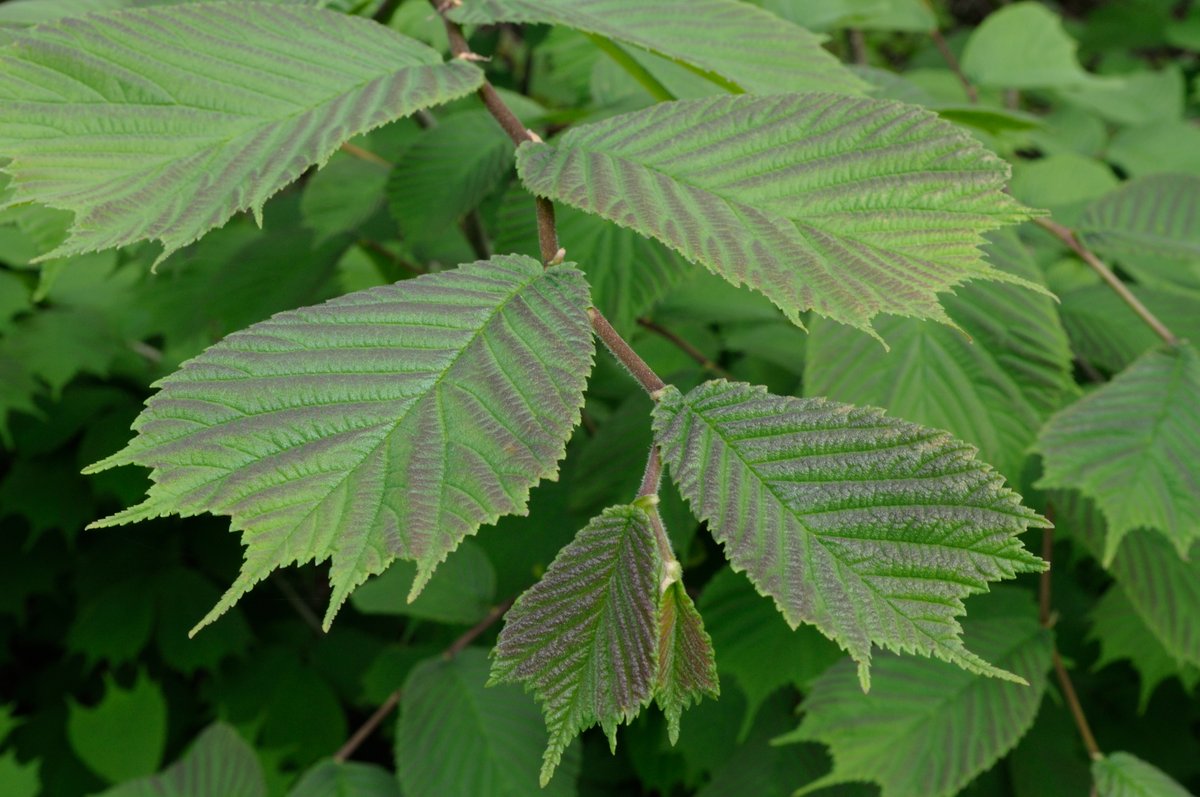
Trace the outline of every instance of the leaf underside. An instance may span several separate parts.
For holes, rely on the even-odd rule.
[[[860,691],[850,663],[836,665],[815,682],[801,709],[804,713],[800,727],[787,739],[816,741],[830,745],[834,764],[832,773],[804,787],[802,794],[836,783],[869,780],[881,784],[881,797],[951,797],[1012,749],[1033,723],[1043,695],[1051,663],[1052,635],[1039,627],[1033,602],[1022,592],[1003,590],[972,602],[971,614],[963,623],[968,642],[982,654],[1027,679],[1029,686],[1007,683],[958,669],[942,662],[889,655],[882,656],[875,662],[875,685],[869,697]]]
[[[658,658],[655,682],[655,700],[667,718],[669,739],[673,745],[678,741],[681,712],[704,697],[719,698],[719,685],[712,643],[703,625],[703,621],[681,581],[674,581],[660,598],[658,617]]]
[[[1200,540],[1200,474],[1192,464],[1200,460],[1200,354],[1188,344],[1148,351],[1113,380],[1053,416],[1042,429],[1036,447],[1043,453],[1044,473],[1040,487],[1077,489],[1097,502],[1109,525],[1102,559],[1110,563],[1124,535],[1137,528],[1151,528],[1165,535],[1184,557],[1193,543]]]
[[[771,596],[789,624],[811,623],[848,651],[858,663],[860,683],[867,689],[872,645],[941,658],[973,672],[1019,680],[964,648],[956,616],[963,614],[963,597],[986,590],[989,582],[1043,569],[1045,563],[1025,550],[1016,534],[1046,522],[1022,504],[991,468],[975,459],[975,449],[943,433],[884,416],[878,409],[852,407],[825,400],[773,396],[757,386],[722,381],[707,382],[684,395],[669,386],[654,412],[655,435],[665,463],[697,516],[706,522],[736,570],[745,571],[761,593]]]
[[[518,148],[518,174],[532,192],[603,217],[661,241],[728,280],[760,290],[798,324],[800,312],[808,309],[870,332],[872,318],[881,312],[950,322],[936,295],[973,278],[1032,284],[988,265],[978,252],[987,231],[1028,218],[1030,212],[1002,191],[1010,168],[959,129],[926,110],[889,101],[816,93],[772,96],[725,96],[668,103],[571,129],[551,145],[527,143]]]
[[[215,2],[118,11],[66,19],[14,34],[15,42],[0,51],[0,151],[12,160],[2,168],[13,178],[7,205],[35,202],[75,213],[70,237],[44,259],[156,239],[162,242],[165,256],[246,209],[261,217],[262,203],[313,165],[321,165],[346,139],[422,108],[463,96],[479,86],[483,72],[466,62],[443,63],[438,52],[373,22],[330,11],[276,4]]]
[[[529,257],[499,256],[453,270],[347,295],[318,306],[283,313],[226,338],[164,380],[135,423],[137,435],[127,448],[88,469],[88,473],[127,463],[151,467],[153,483],[145,502],[96,524],[105,526],[165,515],[225,514],[242,534],[247,556],[238,579],[200,626],[212,621],[273,570],[291,563],[331,560],[332,593],[325,626],[354,588],[398,558],[417,562],[414,598],[438,564],[466,537],[504,514],[524,513],[530,488],[541,479],[553,477],[579,415],[593,351],[587,286],[582,274],[569,265],[546,269]]]
[[[730,0],[659,0],[650,4],[641,0],[467,0],[450,12],[451,18],[466,24],[535,23],[561,25],[649,50],[687,65],[734,92],[765,94],[817,89],[862,95],[867,86],[820,46],[822,39],[796,24],[747,3]]]

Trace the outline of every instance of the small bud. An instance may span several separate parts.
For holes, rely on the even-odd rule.
[[[679,562],[675,560],[664,562],[663,569],[663,573],[660,585],[660,594],[664,592],[673,584],[682,580],[682,568]]]
[[[530,141],[540,144],[544,142],[538,134],[531,130],[526,129],[526,134]]]
[[[465,52],[457,55],[456,58],[462,60],[470,62],[485,62],[491,60],[487,57],[471,52]]]
[[[653,401],[657,402],[661,400],[665,394],[665,388],[661,388],[651,392],[650,397]]]
[[[566,249],[560,247],[548,264],[552,266],[561,264],[565,261],[566,253]]]

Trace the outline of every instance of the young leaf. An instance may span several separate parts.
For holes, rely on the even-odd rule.
[[[466,62],[443,63],[437,51],[370,21],[319,9],[260,3],[198,3],[95,14],[32,28],[0,52],[0,99],[8,110],[0,119],[0,152],[12,159],[2,169],[13,177],[8,204],[35,202],[76,213],[69,238],[44,258],[119,246],[146,239],[161,240],[165,256],[245,209],[260,217],[264,201],[313,165],[322,165],[346,139],[426,106],[463,96],[481,84],[482,72]]]
[[[816,93],[803,95],[722,97],[666,103],[570,130],[552,145],[525,143],[518,150],[518,173],[530,191],[593,213],[657,239],[728,280],[763,292],[795,322],[806,308],[865,330],[878,312],[929,318],[949,323],[936,295],[968,280],[983,278],[1030,284],[987,265],[976,251],[986,231],[1027,218],[1030,212],[1001,191],[1010,168],[954,126],[924,110],[888,101]]]
[[[104,792],[100,797],[234,797],[266,797],[267,792],[262,768],[254,751],[231,726],[218,722],[208,727],[197,737],[183,757],[159,774],[128,782]]]
[[[661,596],[658,611],[658,659],[654,693],[655,700],[666,716],[668,723],[668,736],[673,746],[678,740],[682,710],[701,700],[702,696],[719,697],[719,685],[711,641],[704,628],[702,619],[680,581],[674,581]]]
[[[642,508],[634,505],[609,508],[590,522],[556,558],[540,581],[519,597],[509,612],[495,648],[492,683],[524,682],[542,704],[550,737],[543,759],[540,781],[548,784],[568,744],[580,731],[600,723],[615,751],[617,724],[630,721],[651,699],[657,684],[658,599],[662,565],[649,515]]]
[[[881,411],[822,400],[773,396],[760,387],[720,380],[705,383],[685,395],[668,386],[654,413],[656,438],[668,468],[698,517],[706,521],[736,570],[746,572],[759,591],[771,596],[789,624],[812,623],[857,660],[860,682],[867,689],[872,645],[940,658],[974,672],[1018,681],[1022,678],[990,664],[963,646],[956,616],[963,613],[962,598],[987,589],[989,582],[1043,569],[1045,563],[1026,551],[1015,535],[1046,522],[1024,506],[992,469],[974,458],[975,450],[946,434],[884,416]]]
[[[1191,797],[1190,793],[1161,771],[1129,753],[1117,752],[1108,755],[1092,764],[1097,797]]]
[[[891,317],[878,321],[878,334],[894,348],[886,353],[872,339],[852,329],[818,318],[811,323],[803,385],[807,395],[828,397],[850,403],[883,407],[896,416],[949,432],[980,448],[981,455],[1015,485],[1038,428],[1073,389],[1071,350],[1052,299],[1014,286],[972,284],[943,299],[948,316],[962,331],[927,321]],[[986,250],[989,261],[1002,271],[1040,283],[1039,269],[1013,231],[991,233]]]
[[[414,669],[405,682],[396,739],[397,772],[406,794],[445,797],[522,797],[538,794],[548,797],[573,797],[580,763],[577,744],[564,755],[559,778],[537,789],[538,761],[544,738],[537,708],[519,688],[509,685],[485,687],[489,665],[485,652],[477,648],[468,648],[449,662],[440,656],[427,660]]]
[[[226,514],[248,547],[240,577],[199,626],[211,622],[274,569],[295,562],[332,560],[332,591],[325,626],[354,588],[398,558],[418,564],[410,599],[416,597],[435,568],[462,539],[503,515],[524,512],[530,488],[541,479],[554,477],[568,437],[578,418],[593,350],[587,286],[581,273],[568,265],[547,269],[528,257],[500,256],[453,270],[347,295],[321,305],[285,313],[233,334],[162,381],[135,424],[138,435],[124,450],[88,468],[89,473],[128,463],[154,468],[147,501],[95,524],[105,526],[165,515]]]
[[[731,0],[659,0],[651,4],[636,0],[466,0],[450,12],[450,17],[464,24],[490,24],[501,22],[558,24],[642,48],[685,64],[731,91],[761,94],[811,90],[822,90],[861,95],[866,86],[820,46],[822,39],[801,27],[761,9]]]
[[[1045,473],[1038,486],[1077,489],[1096,501],[1109,523],[1102,560],[1110,564],[1124,535],[1137,528],[1153,528],[1167,537],[1184,557],[1193,542],[1200,540],[1200,473],[1183,463],[1200,462],[1200,369],[1200,356],[1192,346],[1182,345],[1147,352],[1113,380],[1053,416],[1043,428],[1036,445],[1043,454]]]
[[[850,662],[835,666],[818,680],[800,708],[805,713],[798,730],[787,739],[817,741],[830,745],[834,771],[797,792],[803,795],[835,783],[869,780],[880,784],[882,797],[950,797],[1012,749],[1033,723],[1041,701],[1051,663],[1052,636],[1038,625],[1034,603],[1019,591],[1001,591],[972,602],[971,612],[963,624],[967,641],[987,658],[1013,670],[1029,682],[1028,686],[1001,682],[934,661],[887,655],[875,661],[875,686],[869,697],[859,690]]]

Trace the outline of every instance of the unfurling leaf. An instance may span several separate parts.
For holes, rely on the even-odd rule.
[[[835,783],[868,780],[881,784],[881,797],[951,797],[1013,748],[1033,723],[1043,696],[1051,663],[1052,637],[1038,625],[1035,603],[1026,594],[1009,588],[972,601],[968,618],[963,623],[967,642],[987,657],[1021,675],[1030,685],[1007,683],[958,669],[941,662],[885,654],[875,662],[875,685],[870,696],[859,691],[850,662],[833,667],[816,682],[801,708],[804,714],[800,727],[787,740],[807,740],[828,743],[834,761],[833,772],[807,785],[800,793],[805,794]]]
[[[1042,429],[1036,448],[1043,453],[1045,473],[1039,487],[1077,489],[1097,502],[1109,525],[1103,553],[1103,561],[1110,564],[1124,535],[1138,528],[1152,528],[1167,537],[1183,557],[1194,542],[1200,541],[1200,474],[1194,466],[1200,459],[1200,353],[1188,344],[1147,352],[1113,380],[1053,416]]]
[[[574,128],[550,145],[526,143],[518,149],[518,172],[529,191],[598,215],[659,240],[735,284],[747,284],[765,294],[798,324],[800,312],[808,309],[867,331],[880,312],[950,322],[936,295],[974,278],[1032,284],[992,267],[980,255],[984,232],[1029,218],[1030,212],[1002,191],[1010,168],[957,128],[929,111],[889,101],[817,93],[770,96],[728,96],[668,103]]]
[[[956,617],[964,612],[962,598],[987,589],[989,582],[1044,569],[1045,563],[1025,550],[1016,534],[1046,522],[1022,504],[991,468],[975,459],[975,450],[945,433],[884,416],[881,411],[827,401],[775,396],[756,386],[719,380],[703,384],[685,395],[668,386],[654,413],[656,439],[670,472],[697,516],[706,522],[736,570],[745,571],[760,592],[771,596],[789,624],[811,623],[848,651],[857,662],[860,681],[867,688],[872,645],[936,657],[974,672],[1019,681],[1020,677],[992,665],[964,647]]]
[[[732,0],[659,0],[649,3],[639,0],[465,0],[449,12],[452,18],[467,24],[493,24],[501,22],[557,24],[645,49],[684,64],[731,91],[762,94],[814,89],[861,94],[866,85],[821,47],[822,38],[793,23],[754,6]]]
[[[482,71],[464,62],[443,63],[437,51],[370,21],[330,11],[263,3],[197,3],[111,12],[58,21],[14,35],[14,43],[0,52],[0,153],[12,160],[1,168],[13,177],[7,206],[32,201],[76,213],[69,239],[44,257],[56,257],[156,239],[164,245],[163,257],[246,209],[261,217],[263,202],[313,165],[321,165],[348,138],[420,109],[463,96],[480,85]]]
[[[581,731],[599,723],[615,750],[617,725],[631,720],[655,697],[667,716],[673,742],[677,736],[680,712],[703,694],[716,695],[717,684],[709,641],[699,617],[677,578],[677,563],[663,564],[651,516],[641,505],[611,507],[590,522],[557,556],[541,580],[515,601],[496,644],[492,682],[524,682],[542,704],[550,734],[541,775],[543,785],[550,780],[568,743]]]
[[[123,450],[88,469],[90,473],[126,463],[151,467],[153,483],[145,502],[96,524],[104,526],[171,514],[186,516],[206,512],[229,515],[247,547],[246,560],[236,582],[200,625],[212,621],[273,570],[291,563],[331,560],[332,593],[325,626],[355,587],[399,558],[418,564],[410,600],[458,542],[504,514],[524,513],[530,488],[543,478],[554,478],[568,437],[578,419],[594,347],[587,316],[588,290],[582,274],[569,265],[546,269],[528,257],[500,256],[453,270],[343,296],[325,304],[284,313],[233,334],[158,383],[159,390],[136,421],[137,437]]]

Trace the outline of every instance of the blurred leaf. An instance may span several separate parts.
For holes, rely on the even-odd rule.
[[[392,773],[376,765],[353,762],[340,762],[326,760],[319,763],[304,774],[294,788],[288,793],[288,797],[402,797],[399,783]]]
[[[352,605],[362,613],[406,616],[453,624],[472,625],[486,615],[496,601],[496,574],[485,553],[472,541],[465,539],[456,551],[450,554],[415,600],[408,601],[418,571],[415,564],[403,561],[396,562],[383,573],[369,580],[355,591],[351,598]]]
[[[1066,32],[1058,15],[1038,2],[1020,2],[1007,5],[992,13],[971,33],[962,55],[962,69],[973,82],[984,87],[1025,89],[1036,88],[1062,88],[1080,86],[1098,79],[1082,70],[1076,56],[1077,44]]]
[[[71,700],[67,728],[67,735],[73,750],[90,769],[111,783],[117,783],[153,772],[159,767],[166,746],[167,704],[159,685],[140,671],[133,686],[127,690],[119,687],[111,677],[105,677],[105,695],[95,707],[85,707]]]
[[[1093,763],[1093,773],[1098,797],[1192,797],[1186,790],[1158,769],[1128,753],[1119,752],[1110,754]]]
[[[97,797],[266,797],[267,793],[260,764],[254,750],[243,741],[234,729],[223,723],[215,723],[203,731],[179,760],[160,774],[123,784],[107,791]]]

